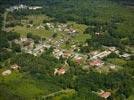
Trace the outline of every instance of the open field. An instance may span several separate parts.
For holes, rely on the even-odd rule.
[[[0,77],[0,82],[4,81],[3,82],[3,84],[6,84],[10,86],[8,87],[10,91],[11,92],[12,92],[19,96],[22,96],[23,98],[31,100],[33,98],[42,94],[43,96],[43,94],[46,95],[50,93],[57,92],[55,91],[60,90],[60,88],[54,85],[49,83],[49,87],[47,82],[40,82],[33,79],[31,79],[33,78],[29,76],[25,76],[28,74],[13,72],[12,74],[6,77]],[[54,87],[55,87],[55,89],[51,88]],[[18,84],[15,84],[16,83]]]
[[[41,29],[29,28],[20,26],[16,26],[12,28],[8,28],[8,30],[12,30],[14,32],[20,33],[21,35],[25,35],[30,32],[34,34],[35,35],[37,35],[43,37],[48,37],[52,35],[52,31],[49,31],[45,29]]]
[[[122,59],[116,58],[109,58],[107,61],[113,64],[121,66],[126,64],[126,61]]]

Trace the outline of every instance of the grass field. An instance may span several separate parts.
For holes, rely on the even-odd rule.
[[[122,59],[116,58],[109,58],[107,61],[113,64],[121,66],[126,64],[126,61]]]
[[[51,36],[53,32],[51,31],[49,31],[45,29],[41,29],[31,28],[33,27],[29,28],[28,28],[24,26],[25,27],[20,26],[16,26],[12,28],[8,28],[8,30],[12,30],[14,32],[20,33],[21,35],[25,35],[30,32],[35,35],[37,35],[43,37],[47,37]]]
[[[25,76],[28,74],[22,73],[13,72],[11,75],[3,77],[0,77],[0,82],[4,82],[2,83],[7,84],[10,91],[11,92],[14,94],[24,98],[27,100],[30,100],[36,97],[37,96],[43,95],[47,95],[47,94],[55,92],[61,89],[60,88],[60,87],[53,85],[55,84],[50,84],[49,82],[49,86],[47,82],[40,82],[39,80],[35,80],[31,77],[28,75],[29,76]]]
[[[51,100],[61,100],[66,98],[67,99],[68,99],[74,95],[75,94],[75,90],[71,89],[73,90],[69,90],[65,93],[60,94],[51,98]]]
[[[26,16],[25,18],[31,21],[33,21],[33,24],[36,25],[41,25],[39,24],[43,23],[44,19],[45,21],[49,21],[53,18],[51,18],[45,15],[35,15],[31,16]]]

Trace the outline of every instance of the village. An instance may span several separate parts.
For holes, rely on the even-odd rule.
[[[108,60],[106,60],[110,58],[109,56],[113,55],[115,56],[116,54],[117,59],[125,61],[127,61],[133,56],[131,53],[122,51],[118,48],[114,46],[104,46],[104,45],[99,48],[95,49],[92,49],[85,53],[86,52],[82,53],[81,48],[85,46],[90,46],[85,42],[88,37],[89,36],[87,36],[84,41],[80,42],[78,41],[83,39],[81,39],[84,31],[80,32],[82,31],[78,29],[73,24],[49,21],[47,22],[43,22],[36,24],[32,21],[34,20],[28,20],[31,18],[25,18],[20,21],[21,23],[22,24],[18,27],[21,27],[28,29],[28,32],[22,35],[17,39],[10,41],[9,40],[11,49],[13,44],[14,43],[20,46],[20,52],[16,54],[20,54],[23,53],[31,55],[36,58],[40,57],[43,54],[49,50],[52,49],[52,51],[51,55],[58,60],[63,59],[65,61],[61,64],[63,65],[52,69],[53,73],[52,77],[61,77],[65,75],[69,72],[70,67],[68,62],[66,61],[70,60],[76,64],[76,66],[78,66],[84,71],[88,73],[91,71],[93,71],[97,72],[101,74],[105,73],[106,74],[112,72],[116,72],[124,68],[119,64],[113,63],[113,59]],[[1,74],[0,76],[5,77],[12,75],[14,73],[20,73],[21,67],[21,66],[16,63],[12,64],[8,68],[2,69]],[[21,5],[12,6],[6,9],[7,12],[12,12],[20,10],[36,10],[44,8],[40,6],[29,6],[21,4]],[[91,91],[95,94],[105,99],[109,98],[112,94],[110,90],[105,90],[101,89],[98,91]],[[43,34],[48,34],[41,36],[33,34],[36,36],[34,37],[38,36],[40,37],[37,42],[34,38],[28,36],[29,30],[32,29],[36,31],[36,32],[41,31],[43,31]],[[102,35],[104,33],[99,32],[95,32],[95,35],[98,36]],[[79,40],[74,39],[79,35]],[[32,32],[31,33],[33,36]]]
[[[20,5],[12,6],[11,7],[6,9],[6,11],[12,12],[16,10],[21,10],[26,9],[33,10],[42,9],[42,7],[40,6],[29,6],[21,4]]]
[[[119,66],[111,63],[109,63],[103,60],[105,58],[111,54],[113,53],[117,55],[119,57],[128,60],[131,56],[131,54],[126,53],[120,54],[120,51],[115,47],[114,46],[112,47],[102,46],[104,47],[100,48],[104,50],[99,50],[89,51],[88,53],[84,54],[80,52],[80,47],[78,41],[74,41],[73,37],[79,36],[81,34],[79,30],[75,28],[74,28],[72,24],[64,23],[50,22],[42,23],[35,25],[28,20],[21,20],[21,24],[26,27],[36,29],[38,32],[38,30],[42,30],[44,29],[53,32],[49,37],[46,37],[46,40],[40,39],[38,43],[35,43],[34,39],[30,38],[29,38],[26,36],[22,36],[18,39],[13,40],[14,43],[20,45],[21,49],[21,53],[22,52],[34,55],[35,56],[39,56],[47,50],[51,48],[53,48],[53,52],[52,53],[55,58],[60,59],[60,57],[62,57],[67,60],[70,59],[72,60],[79,65],[80,65],[83,70],[96,69],[101,73],[102,72],[101,68],[106,67],[107,71],[105,72],[109,72],[111,70],[117,70]],[[20,5],[12,6],[6,9],[6,11],[12,12],[16,10],[26,9],[30,10],[34,10],[41,9],[44,7],[38,6],[29,6],[21,4]],[[55,73],[59,73],[59,75],[64,74],[67,70],[62,67],[61,68],[55,69],[54,75]],[[70,47],[68,48],[63,48],[63,44],[64,45],[69,42],[70,42]],[[100,35],[103,33],[97,32],[96,31],[95,35]],[[83,42],[82,45],[84,46],[88,46],[87,44]],[[8,71],[10,70],[7,71],[10,73],[12,73]],[[4,73],[3,75],[5,75]]]
[[[60,59],[60,57],[61,57],[67,60],[70,59],[71,59],[76,63],[81,66],[83,70],[97,69],[101,69],[102,68],[106,65],[107,65],[109,71],[118,69],[119,66],[115,65],[111,63],[106,63],[108,62],[103,61],[103,57],[104,58],[108,56],[112,53],[114,53],[118,55],[120,57],[127,60],[131,55],[127,53],[122,54],[122,55],[118,52],[121,52],[115,47],[108,47],[104,46],[105,51],[104,49],[103,51],[99,50],[97,52],[97,50],[89,52],[90,53],[84,54],[80,53],[78,49],[78,51],[74,51],[80,47],[76,45],[72,45],[70,49],[64,49],[59,46],[62,44],[64,44],[64,39],[61,43],[60,41],[62,40],[56,41],[57,42],[59,42],[58,46],[56,45],[55,47],[55,43],[53,45],[52,43],[53,39],[51,38],[47,40],[43,41],[44,40],[40,40],[39,43],[35,43],[33,39],[32,38],[28,38],[24,36],[23,36],[19,38],[21,39],[15,39],[13,42],[20,45],[21,49],[21,52],[27,53],[35,56],[39,56],[47,50],[51,48],[53,48],[53,52],[52,53],[55,58]],[[65,74],[68,68],[60,67],[62,68],[55,69],[54,74],[55,76],[57,72],[59,76],[60,75]],[[4,76],[11,74],[11,71],[9,70],[7,70],[2,73],[3,77]],[[11,70],[12,68],[13,70],[22,68],[15,64],[11,66]],[[100,72],[101,74],[101,70],[97,70]],[[68,65],[67,63],[66,61],[66,65]]]
[[[113,70],[117,69],[118,66],[109,63],[109,64],[102,60],[105,56],[106,57],[112,53],[117,53],[118,55],[119,51],[114,47],[104,47],[107,49],[103,51],[94,51],[90,52],[87,54],[82,54],[78,52],[75,52],[75,49],[78,48],[80,48],[75,45],[72,45],[72,48],[69,50],[63,49],[59,47],[54,47],[47,41],[46,42],[41,40],[40,39],[39,43],[34,43],[34,40],[30,38],[24,37],[20,37],[19,41],[18,39],[14,40],[15,43],[20,45],[21,47],[21,51],[27,53],[31,54],[35,56],[40,56],[44,51],[53,47],[54,48],[53,52],[52,53],[55,58],[60,59],[60,57],[62,57],[67,60],[71,58],[74,62],[81,66],[82,66],[83,71],[84,70],[96,69],[100,69],[102,68],[107,64],[107,66],[109,70]],[[61,76],[59,75],[64,75],[69,70],[69,66],[67,62],[64,63],[66,64],[62,64],[64,65],[58,68],[55,68],[53,71],[54,76],[56,75]],[[13,73],[11,72],[19,72],[19,71],[21,68],[22,67],[16,64],[14,64],[10,66],[10,69],[8,69],[2,72],[2,76],[4,76],[4,77],[9,75]],[[92,92],[99,96],[105,99],[107,99],[110,95],[111,97],[111,92],[101,90],[101,91],[96,92]],[[123,54],[125,55],[119,55],[120,57],[124,56],[123,57],[127,58],[130,56],[127,54]],[[98,71],[101,73],[101,70]]]

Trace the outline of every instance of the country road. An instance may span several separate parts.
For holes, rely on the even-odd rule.
[[[7,11],[4,12],[4,17],[2,30],[5,30],[6,23],[6,19],[9,12]]]
[[[75,92],[75,90],[73,89],[65,89],[67,90],[63,90],[52,93],[45,96],[42,96],[41,99],[45,100],[46,98],[55,96],[56,95],[60,93],[66,93],[71,92]]]

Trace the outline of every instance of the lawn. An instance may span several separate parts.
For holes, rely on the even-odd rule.
[[[74,41],[76,42],[80,42],[84,43],[87,39],[91,39],[91,35],[87,34],[78,34],[78,35],[74,37]]]
[[[72,27],[72,28],[76,29],[79,33],[83,33],[88,26],[87,26],[83,24],[78,24],[74,22],[68,22],[67,24],[71,25]]]
[[[45,15],[32,15],[34,16],[31,15],[24,17],[28,20],[33,21],[33,25],[41,25],[39,24],[43,23],[44,19],[45,21],[49,21],[53,18],[51,18]]]
[[[107,60],[107,61],[113,64],[121,66],[126,64],[126,61],[122,59],[118,58],[110,58],[108,59]]]
[[[131,96],[126,100],[134,100],[134,95],[133,95]]]
[[[53,32],[51,31],[49,31],[45,29],[37,29],[33,27],[29,28],[20,26],[16,26],[12,28],[8,28],[8,30],[12,30],[13,32],[17,32],[21,34],[21,35],[25,35],[30,32],[35,35],[37,35],[43,37],[47,37],[51,36]]]

